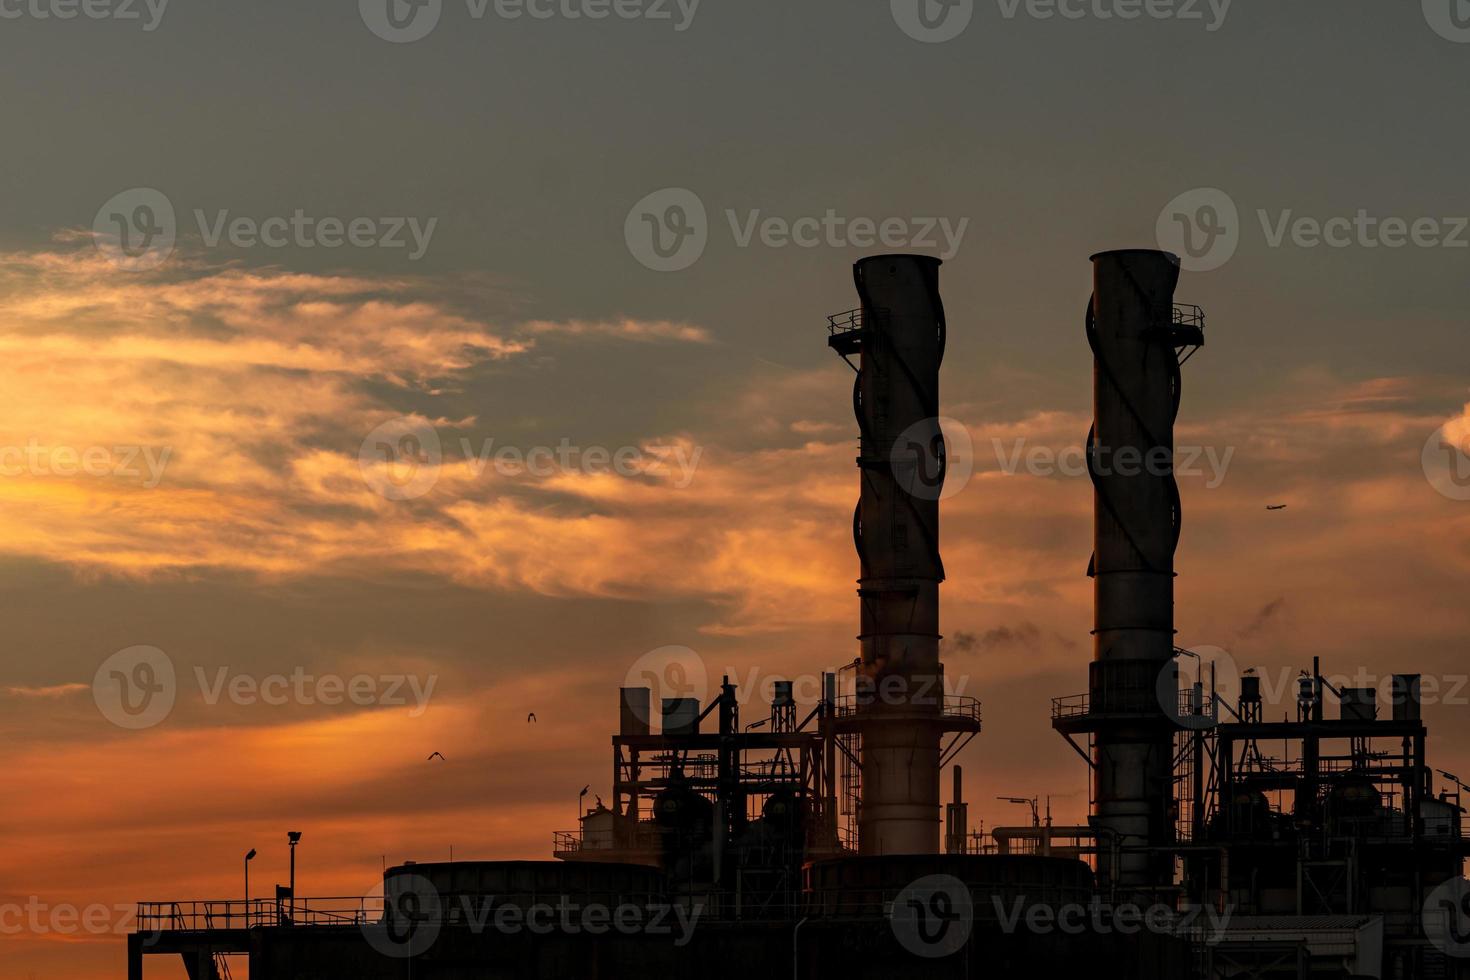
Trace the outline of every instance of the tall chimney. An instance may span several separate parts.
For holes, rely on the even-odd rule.
[[[1180,499],[1173,473],[1173,428],[1180,396],[1179,349],[1202,345],[1202,317],[1177,317],[1173,297],[1179,273],[1178,261],[1172,254],[1151,250],[1121,250],[1093,255],[1094,293],[1087,317],[1087,335],[1094,354],[1094,426],[1088,443],[1088,464],[1094,488],[1094,551],[1089,573],[1094,579],[1094,660],[1090,668],[1089,731],[1093,734],[1094,824],[1106,835],[1099,848],[1099,873],[1123,886],[1147,887],[1168,884],[1172,878],[1172,856],[1158,849],[1174,842],[1172,767],[1174,676],[1173,559],[1180,532]]]
[[[945,319],[938,286],[939,259],[915,255],[881,255],[857,261],[853,273],[862,308],[834,320],[830,345],[846,358],[859,354],[853,400],[861,437],[859,458],[861,493],[854,519],[854,541],[860,560],[860,660],[855,729],[861,734],[861,797],[859,813],[859,851],[863,854],[938,853],[940,844],[940,740],[943,727],[943,686],[939,652],[939,585],[945,576],[939,552],[939,497],[944,475],[944,444],[938,420],[938,376],[945,343]]]
[[[951,854],[966,853],[968,846],[968,809],[963,797],[963,782],[961,766],[957,764],[952,767],[953,788],[952,801],[946,808],[945,852]]]

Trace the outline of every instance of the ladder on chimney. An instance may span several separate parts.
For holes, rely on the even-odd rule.
[[[858,762],[861,758],[861,735],[855,731],[837,734],[839,749],[840,795],[839,812],[843,819],[839,822],[838,835],[843,846],[856,852],[858,845],[858,827],[861,803],[861,770]]]

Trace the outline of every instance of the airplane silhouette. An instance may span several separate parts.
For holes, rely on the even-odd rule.
[[[1269,511],[1277,511],[1286,509],[1288,505],[1286,504],[1279,504],[1275,505],[1267,505],[1266,509]]]

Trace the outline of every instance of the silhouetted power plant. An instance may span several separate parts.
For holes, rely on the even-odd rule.
[[[940,503],[947,462],[938,388],[947,330],[936,258],[881,254],[855,264],[858,308],[829,318],[828,343],[853,370],[860,487],[852,534],[858,557],[859,656],[821,676],[815,703],[800,706],[792,681],[778,681],[761,716],[742,726],[742,698],[726,677],[708,703],[684,690],[620,689],[609,804],[585,809],[575,830],[553,832],[554,861],[407,863],[385,870],[381,897],[300,898],[288,887],[267,900],[143,903],[129,946],[129,980],[141,980],[148,955],[182,956],[192,980],[228,977],[230,958],[248,955],[251,980],[570,977],[1033,978],[1064,974],[1149,980],[1370,977],[1397,980],[1470,976],[1460,788],[1435,795],[1418,675],[1393,676],[1391,716],[1379,717],[1375,690],[1333,686],[1315,661],[1295,682],[1295,720],[1271,721],[1259,676],[1218,676],[1230,664],[1175,645],[1174,576],[1183,514],[1173,468],[1173,429],[1181,401],[1181,367],[1205,342],[1203,311],[1174,301],[1180,264],[1166,252],[1130,249],[1093,255],[1093,292],[1083,330],[1094,355],[1094,419],[1087,455],[1094,497],[1094,651],[1085,694],[1054,699],[1052,721],[1091,774],[1087,824],[1057,828],[1032,799],[1030,825],[972,830],[957,755],[980,731],[980,702],[948,691],[940,658]],[[942,807],[941,784],[947,766],[954,788]]]

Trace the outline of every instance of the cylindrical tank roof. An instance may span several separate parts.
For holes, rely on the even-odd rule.
[[[1180,260],[1177,254],[1163,250],[1142,248],[1122,248],[1105,250],[1094,253],[1089,257],[1089,261],[1095,261],[1101,257],[1134,254],[1143,254],[1163,256],[1167,258],[1177,266]]]

